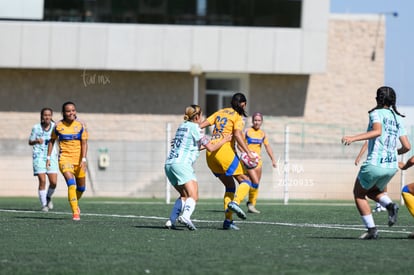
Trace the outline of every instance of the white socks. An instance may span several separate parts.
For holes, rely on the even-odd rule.
[[[361,216],[363,222],[366,227],[367,228],[371,228],[376,227],[374,221],[372,214],[368,214],[370,215]]]
[[[186,199],[182,216],[187,219],[191,219],[190,218],[195,209],[195,207],[196,203],[194,199],[190,197]]]
[[[38,190],[38,194],[41,205],[43,207],[47,205],[46,194],[47,196],[47,191],[45,190]]]
[[[379,200],[379,202],[381,205],[381,206],[385,207],[390,203],[392,203],[392,201],[386,193],[384,194],[386,195],[381,196]]]

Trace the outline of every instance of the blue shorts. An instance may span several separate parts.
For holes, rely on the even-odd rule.
[[[375,186],[382,192],[386,186],[397,172],[399,170],[396,168],[384,168],[364,163],[361,167],[358,174],[358,178],[362,187],[367,190],[371,189]]]
[[[34,176],[37,176],[39,174],[54,174],[58,173],[59,169],[58,166],[58,162],[57,157],[55,158],[51,158],[49,167],[46,167],[46,158],[34,158],[33,161],[33,172]]]
[[[166,164],[164,167],[166,175],[168,179],[173,186],[179,185],[183,185],[192,180],[197,181],[194,170],[192,166],[187,164]]]

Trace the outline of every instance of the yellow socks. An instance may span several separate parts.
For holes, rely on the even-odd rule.
[[[258,188],[252,187],[249,192],[249,199],[248,201],[255,206],[257,201],[259,191]]]
[[[68,200],[71,207],[73,213],[78,213],[78,200],[77,196],[76,185],[69,185],[68,188]]]
[[[228,208],[228,204],[234,199],[234,194],[235,196],[234,190],[226,190],[225,194],[224,195],[224,202],[225,218],[228,220],[232,220],[232,211],[228,211],[227,208]]]
[[[248,195],[250,188],[250,186],[248,182],[244,181],[242,182],[241,182],[237,190],[236,195],[234,200],[239,206],[240,204],[240,202]]]

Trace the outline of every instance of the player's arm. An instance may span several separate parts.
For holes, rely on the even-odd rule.
[[[275,169],[277,166],[276,159],[274,158],[273,151],[269,143],[265,144],[264,145],[265,149],[272,162],[272,165]]]
[[[406,163],[402,162],[399,162],[399,167],[401,170],[405,170],[409,168],[414,165],[414,156],[412,156]]]
[[[246,131],[243,131],[243,142],[247,144],[247,148],[248,146],[246,139]],[[238,142],[236,143],[238,151],[242,152],[243,151]]]
[[[50,158],[53,150],[53,146],[54,146],[56,140],[56,136],[53,134],[52,134],[48,144],[47,150],[47,154],[46,167],[49,167],[50,165]]]
[[[202,129],[211,125],[209,121],[207,119],[205,120],[199,124],[199,127]]]
[[[35,128],[33,128],[30,136],[28,142],[29,145],[32,146],[36,144],[41,144],[43,143],[43,139],[41,138],[35,138]]]
[[[32,146],[36,144],[41,144],[43,143],[43,139],[41,138],[37,138],[33,140],[30,140],[29,138],[28,144]]]
[[[81,137],[81,162],[80,164],[81,168],[86,169],[87,161],[86,157],[87,159],[88,141],[88,137],[89,137],[87,128],[85,122],[81,122],[83,127],[83,131]]]
[[[411,150],[411,145],[409,141],[407,136],[405,134],[404,136],[400,136],[399,139],[401,144],[401,148],[398,149],[398,155],[403,154]]]
[[[374,122],[372,127],[374,127],[370,131],[356,135],[352,136],[344,136],[342,139],[342,143],[345,145],[349,145],[354,142],[357,141],[373,139],[378,137],[381,136],[382,132],[382,124],[378,122]]]
[[[368,141],[365,141],[361,148],[359,153],[356,158],[354,163],[356,164],[354,165],[358,165],[360,161],[361,158],[366,151],[368,147]]]
[[[248,155],[249,159],[255,159],[254,155],[251,152],[248,147],[246,142],[244,140],[243,133],[242,131],[238,129],[234,129],[233,131],[233,135],[236,141],[241,152],[245,152]]]
[[[218,142],[214,144],[210,143],[212,142],[205,143],[207,144],[202,144],[202,146],[200,148],[200,150],[205,149],[211,152],[218,150],[221,146],[227,142],[230,142],[232,138],[232,136],[231,134],[227,134],[222,136],[224,137]]]

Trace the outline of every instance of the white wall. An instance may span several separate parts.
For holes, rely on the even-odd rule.
[[[0,0],[0,19],[15,19],[36,20],[43,20],[44,0]]]
[[[204,72],[266,73],[275,74],[311,74],[325,71],[327,41],[327,30],[329,11],[329,0],[312,1],[304,0],[303,9],[302,28],[255,28],[229,27],[126,24],[32,22],[0,21],[0,67],[9,68],[38,68],[87,69],[155,71],[189,71],[192,64],[200,64]]]

